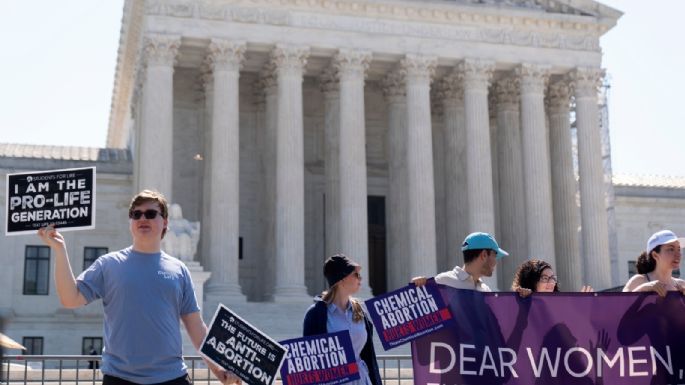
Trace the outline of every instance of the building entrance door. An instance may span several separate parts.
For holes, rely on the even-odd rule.
[[[386,247],[385,201],[385,197],[381,196],[368,196],[367,205],[368,203],[368,241],[369,251],[368,256],[369,266],[368,279],[374,295],[384,294],[387,290]]]

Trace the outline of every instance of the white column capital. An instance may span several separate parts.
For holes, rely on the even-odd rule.
[[[464,88],[473,89],[479,89],[486,92],[489,84],[492,77],[495,65],[494,61],[482,59],[466,59],[459,63],[456,70],[460,77],[462,77],[464,82]]]
[[[339,98],[340,87],[337,75],[337,70],[333,67],[329,67],[324,70],[319,79],[320,87],[322,92],[326,98]]]
[[[597,97],[598,89],[601,84],[601,81],[605,73],[603,69],[599,68],[585,67],[579,67],[569,73],[568,75],[576,98],[583,97]]]
[[[517,77],[507,77],[497,81],[494,85],[494,91],[495,101],[498,110],[502,109],[509,110],[518,108],[519,100],[519,82]]]
[[[264,86],[261,78],[258,78],[252,85],[252,91],[254,98],[254,103],[256,107],[259,112],[264,112],[266,105],[266,94]]]
[[[209,45],[208,51],[209,51],[206,61],[210,68],[215,71],[220,70],[227,70],[238,71],[241,69],[246,47],[246,43],[241,41],[234,41],[219,39],[212,39]]]
[[[206,92],[204,93],[211,92],[213,89],[213,73],[207,68],[205,68],[199,77],[199,82],[201,83],[202,89]]]
[[[571,88],[569,83],[564,80],[559,80],[549,84],[546,100],[547,106],[551,114],[552,113],[561,113],[568,114],[570,107]]]
[[[424,56],[413,54],[407,54],[404,59],[401,60],[400,65],[400,72],[407,78],[414,78],[418,80],[430,81],[434,74],[437,63],[437,58],[430,56]]]
[[[446,76],[437,84],[435,97],[443,103],[459,104],[463,104],[464,94],[463,79],[457,74],[451,74]]]
[[[406,102],[406,88],[405,79],[403,75],[400,71],[391,71],[383,78],[382,83],[382,87],[383,93],[386,99],[389,103],[393,103]]]
[[[275,69],[271,63],[267,63],[264,67],[259,73],[258,77],[254,83],[254,94],[256,98],[256,104],[263,104],[265,101],[265,97],[271,95],[276,95],[278,90],[278,83],[276,74]]]
[[[522,94],[543,94],[549,77],[550,66],[537,64],[523,63],[513,70],[516,76],[517,76],[520,84],[520,89]]]
[[[370,52],[366,51],[347,49],[341,49],[334,57],[332,61],[332,65],[335,69],[338,77],[340,80],[344,76],[358,77],[365,78],[371,61],[372,56]]]
[[[181,41],[179,36],[163,35],[146,35],[143,42],[144,62],[148,67],[159,66],[172,67],[175,63],[175,61]]]
[[[272,63],[268,63],[262,70],[259,75],[259,83],[263,91],[267,95],[275,95],[278,90],[278,82],[276,70]]]
[[[271,53],[271,61],[270,65],[273,66],[276,71],[295,71],[302,72],[307,63],[307,61],[310,51],[308,47],[287,45],[282,45],[278,44]]]

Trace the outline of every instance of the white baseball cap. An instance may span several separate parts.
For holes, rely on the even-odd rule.
[[[668,230],[662,230],[655,233],[648,239],[646,251],[649,253],[655,248],[661,245],[668,244],[679,240],[682,244],[685,239],[677,237],[672,231]]]

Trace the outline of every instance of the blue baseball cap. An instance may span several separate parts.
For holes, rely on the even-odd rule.
[[[482,232],[475,232],[470,234],[465,238],[461,248],[462,251],[468,250],[481,249],[486,249],[493,250],[497,252],[497,259],[510,255],[507,252],[499,247],[497,242],[491,234]]]

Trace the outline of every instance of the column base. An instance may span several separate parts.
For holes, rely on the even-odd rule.
[[[205,295],[203,311],[203,317],[208,326],[217,310],[219,304],[222,304],[231,309],[233,304],[243,304],[247,302],[245,295],[239,292],[220,291],[214,292],[206,291]]]
[[[309,295],[305,286],[303,285],[291,285],[289,286],[282,286],[274,288],[274,301],[278,303],[298,303],[310,300],[311,296]]]
[[[242,292],[240,286],[236,284],[210,284],[205,287],[204,299],[205,311],[203,312],[205,316],[213,316],[219,303],[222,303],[230,307],[230,304],[235,303],[246,303],[246,297]]]

